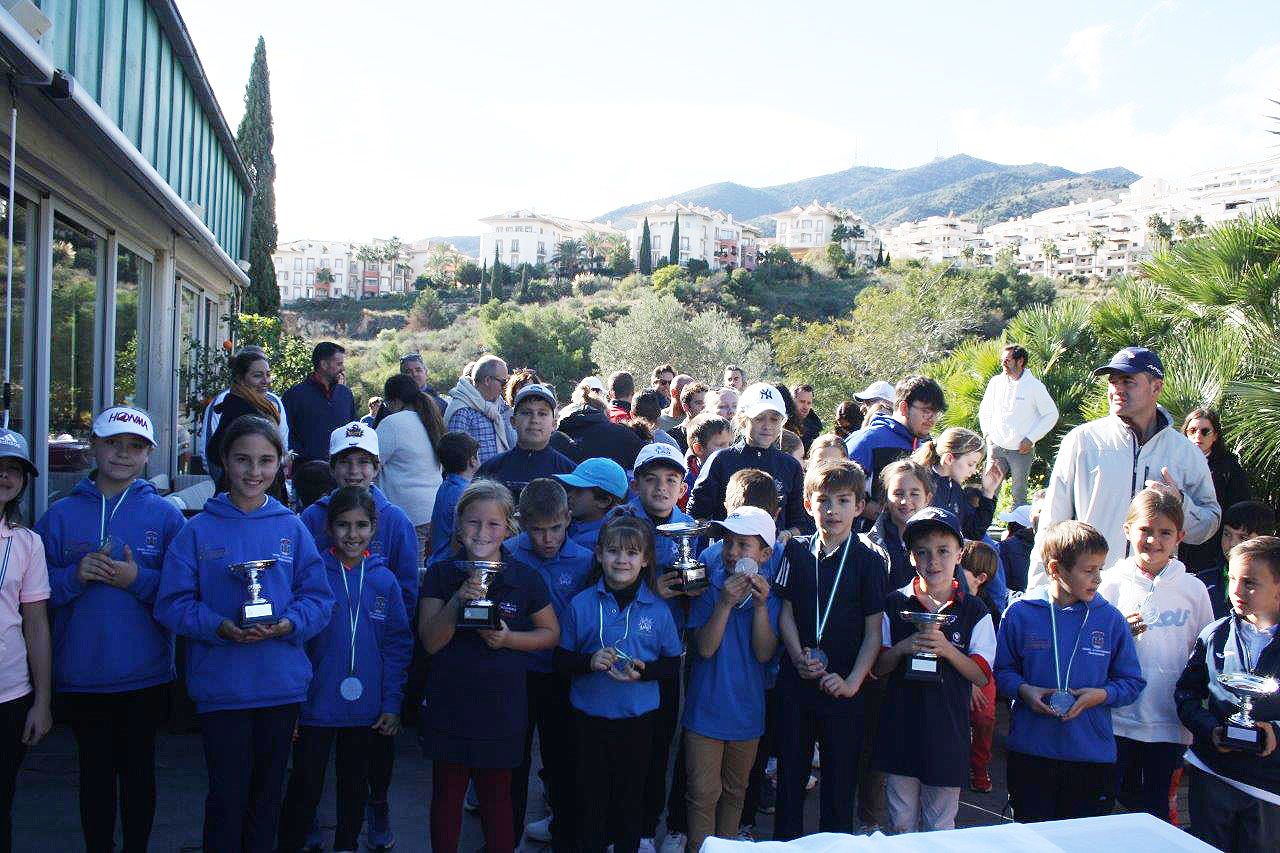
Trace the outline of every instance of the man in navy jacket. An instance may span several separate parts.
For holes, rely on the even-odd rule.
[[[289,449],[297,454],[297,463],[313,460],[327,461],[330,435],[333,430],[356,419],[355,401],[351,391],[341,383],[345,368],[345,349],[336,343],[324,341],[317,344],[312,353],[313,373],[301,382],[287,390],[282,398],[290,425]]]

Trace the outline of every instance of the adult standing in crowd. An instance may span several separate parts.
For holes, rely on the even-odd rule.
[[[675,370],[671,364],[663,364],[654,368],[651,375],[651,390],[659,394],[662,399],[662,408],[666,408],[670,404],[672,395],[672,386],[675,376]]]
[[[473,365],[473,378],[461,377],[449,394],[449,402],[443,419],[447,430],[464,432],[472,436],[480,446],[479,456],[481,463],[511,448],[513,441],[502,407],[502,396],[509,378],[507,363],[496,355],[488,354],[480,357]]]
[[[873,494],[880,470],[892,462],[913,452],[929,437],[938,418],[947,408],[944,392],[934,379],[916,375],[901,380],[894,389],[893,412],[875,414],[863,429],[851,435],[845,444],[849,457],[863,468],[868,478],[868,492]]]
[[[723,373],[722,387],[731,388],[740,395],[745,387],[745,375],[742,369],[733,363],[725,366]]]
[[[258,346],[244,346],[231,358],[232,385],[217,396],[205,410],[203,421],[204,428],[201,433],[204,438],[200,451],[205,460],[205,470],[216,483],[221,479],[221,439],[225,431],[236,418],[245,414],[259,414],[277,424],[283,442],[288,446],[289,438],[288,420],[282,399],[270,391],[271,376],[269,359],[265,351]]]
[[[1236,456],[1226,447],[1218,412],[1211,408],[1197,408],[1188,413],[1183,422],[1182,431],[1200,450],[1206,457],[1219,506],[1223,513],[1234,504],[1253,499],[1247,475]],[[1222,529],[1220,523],[1211,537],[1202,544],[1194,545],[1183,542],[1178,556],[1192,573],[1211,568],[1222,563],[1221,541]]]
[[[291,426],[288,437],[288,448],[297,454],[297,464],[314,460],[328,461],[329,436],[337,427],[356,420],[356,406],[352,393],[342,382],[345,372],[345,349],[334,342],[322,341],[313,348],[312,356],[313,372],[307,378],[286,391],[282,398],[287,419]]]
[[[677,374],[671,383],[669,391],[669,404],[660,417],[658,423],[659,427],[669,432],[687,419],[681,400],[682,390],[694,381],[693,377],[686,374]]]
[[[1004,347],[1002,353],[1002,371],[988,382],[979,410],[980,427],[989,449],[988,459],[1001,460],[1008,466],[1014,507],[1027,503],[1027,481],[1030,468],[1035,458],[1034,445],[1052,430],[1059,417],[1059,411],[1044,384],[1027,369],[1027,351],[1021,345],[1011,344]]]
[[[381,467],[378,482],[388,501],[404,510],[414,527],[424,554],[430,538],[429,530],[437,492],[443,479],[436,449],[444,430],[441,416],[434,403],[410,375],[398,374],[388,378],[384,384],[383,416],[376,426]]]
[[[1148,484],[1162,482],[1180,494],[1184,513],[1184,542],[1201,545],[1218,529],[1221,513],[1205,454],[1184,436],[1158,401],[1164,383],[1164,367],[1157,353],[1142,347],[1127,347],[1118,351],[1108,364],[1096,369],[1093,376],[1107,376],[1109,415],[1073,428],[1063,439],[1045,492],[1028,580],[1028,591],[1048,582],[1041,551],[1047,533],[1060,521],[1075,519],[1092,525],[1108,540],[1105,568],[1130,554],[1123,527],[1132,498]]]
[[[707,397],[710,390],[704,383],[692,381],[683,386],[679,394],[680,406],[684,416],[683,420],[668,430],[670,434],[684,452],[688,452],[688,436],[687,432],[690,422],[704,411]]]
[[[615,423],[625,423],[631,419],[631,405],[635,392],[635,384],[633,376],[629,372],[619,371],[610,375],[608,379],[608,407],[605,412],[609,419]]]
[[[801,429],[799,433],[804,445],[806,456],[812,443],[824,430],[823,422],[813,407],[814,397],[814,389],[812,385],[806,383],[791,387],[791,394],[795,407],[796,418],[800,425]]]
[[[612,459],[626,471],[630,471],[640,450],[647,443],[634,430],[622,424],[612,422],[606,415],[604,398],[590,388],[580,384],[575,393],[575,399],[582,397],[582,407],[559,419],[558,430],[574,441],[574,453],[568,454],[576,462],[599,457]]]
[[[895,389],[893,385],[883,380],[872,381],[862,392],[855,394],[854,398],[858,405],[860,416],[858,430],[868,423],[875,414],[882,412],[891,413],[894,407]]]
[[[430,385],[425,364],[420,353],[412,352],[400,357],[400,372],[413,380],[418,388],[434,402],[442,416],[448,404],[435,388]]]

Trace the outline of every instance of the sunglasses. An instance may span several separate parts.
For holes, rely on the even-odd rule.
[[[1188,437],[1193,437],[1197,435],[1204,437],[1208,437],[1214,433],[1213,427],[1206,427],[1204,428],[1189,428],[1184,431],[1184,434]]]

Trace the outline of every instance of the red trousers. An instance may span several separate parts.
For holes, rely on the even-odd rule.
[[[988,704],[985,711],[970,710],[972,737],[970,759],[971,774],[975,776],[988,776],[989,772],[995,723],[995,711],[996,689],[993,675],[989,665],[980,655],[970,656],[979,666],[987,677],[987,683],[981,690]]]
[[[515,844],[510,792],[512,771],[508,769],[477,769],[458,764],[437,761],[433,763],[432,799],[430,813],[430,829],[432,850],[442,853],[451,853],[458,850],[461,831],[463,804],[469,780],[474,779],[480,806],[480,814],[485,841],[485,850],[489,853],[513,853]]]

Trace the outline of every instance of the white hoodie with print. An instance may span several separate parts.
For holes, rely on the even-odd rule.
[[[1116,736],[1149,743],[1157,742],[1191,744],[1191,734],[1180,724],[1173,696],[1175,686],[1203,628],[1213,621],[1212,605],[1205,585],[1177,559],[1172,559],[1153,580],[1139,569],[1132,557],[1126,557],[1104,572],[1097,592],[1127,617],[1136,611],[1143,614],[1148,629],[1134,639],[1146,686],[1135,703],[1112,709],[1112,722]]]

